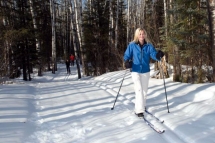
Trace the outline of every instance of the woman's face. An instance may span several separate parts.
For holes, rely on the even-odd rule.
[[[138,38],[139,42],[143,42],[144,41],[145,35],[144,31],[140,31],[140,34],[139,32]]]

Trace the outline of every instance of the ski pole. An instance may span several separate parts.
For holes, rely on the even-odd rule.
[[[126,70],[122,80],[121,84],[116,97],[115,100],[113,107],[110,109],[113,110],[118,97],[122,84],[124,80],[125,76],[127,72],[127,68]]]
[[[162,72],[161,74],[163,75],[163,80],[165,92],[166,97],[166,101],[167,105],[168,113],[170,113],[169,110],[168,102],[166,88],[165,83],[164,74],[161,63],[161,60],[160,63],[160,68]],[[160,57],[160,59],[161,59],[161,58]]]

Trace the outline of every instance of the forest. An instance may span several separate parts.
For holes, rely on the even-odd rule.
[[[164,51],[165,55],[160,62],[151,61],[157,69],[163,69],[163,74],[159,77],[169,77],[169,72],[173,72],[173,81],[188,83],[193,83],[215,82],[215,0],[0,0],[0,83],[4,83],[7,79],[13,79],[22,76],[23,80],[28,81],[32,80],[31,75],[36,68],[38,76],[43,76],[43,72],[50,71],[54,74],[58,70],[57,63],[64,63],[72,53],[76,58],[76,65],[78,73],[78,78],[85,76],[97,76],[105,73],[124,69],[124,65],[123,56],[128,44],[133,40],[135,30],[140,27],[145,29],[151,42],[156,49]],[[80,66],[83,68],[81,73]]]

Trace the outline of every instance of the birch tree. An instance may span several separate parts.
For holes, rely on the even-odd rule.
[[[130,40],[130,6],[131,0],[127,0],[127,34],[126,41],[127,45]]]
[[[165,32],[164,31],[166,38],[167,36],[167,19],[168,21],[167,12],[167,0],[163,0],[164,8],[164,20]]]
[[[113,4],[112,0],[110,0],[109,3],[109,41],[110,51],[109,51],[111,54],[111,47],[115,47],[113,46],[114,40],[112,39],[114,39],[113,35],[115,34],[113,34],[114,30],[113,32],[114,27],[114,23],[113,12]]]
[[[81,73],[79,63],[78,56],[79,58],[78,54],[79,56],[78,50],[79,52],[77,44],[78,43],[78,39],[76,35],[77,35],[75,25],[75,20],[73,20],[77,18],[75,16],[74,18],[74,13],[72,3],[70,0],[69,1],[70,17],[71,22],[70,23],[70,34],[71,36],[69,37],[73,38],[69,41],[73,41],[73,44],[75,52],[76,62],[78,73],[78,79],[82,78],[81,77]]]
[[[50,7],[51,19],[52,35],[52,72],[54,75],[56,70],[57,70],[56,55],[56,28],[55,24],[56,26],[56,21],[54,20],[56,20],[55,5],[54,6],[55,1],[54,0],[50,0]]]
[[[117,49],[118,44],[117,46],[118,43],[118,28],[119,14],[119,0],[117,0],[116,11],[116,18],[115,31],[115,47],[114,45],[115,49],[116,51]]]
[[[32,16],[32,20],[35,33],[36,49],[38,54],[38,60],[39,58],[38,63],[39,64],[38,71],[38,76],[42,76],[42,72],[41,61],[40,53],[41,49],[40,50],[41,46],[41,42],[40,40],[36,35],[38,35],[38,23],[36,19],[36,12],[34,8],[35,8],[34,5],[34,0],[29,0],[30,7],[30,11]]]

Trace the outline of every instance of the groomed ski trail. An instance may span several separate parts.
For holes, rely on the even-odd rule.
[[[122,77],[121,79],[115,80],[110,80],[107,82],[108,81],[92,80],[85,82],[88,83],[98,87],[104,90],[114,96],[113,102],[110,104],[113,104],[116,96],[117,96],[118,90],[122,80]],[[171,128],[167,126],[165,122],[164,123],[160,123],[152,122],[157,127],[162,130],[165,130],[165,133],[161,134],[159,134],[158,135],[162,136],[160,137],[168,142],[166,143],[188,143],[190,142],[186,142],[180,134],[178,134],[172,130],[171,129]],[[117,103],[116,101],[115,108],[118,104],[119,106],[119,102],[123,105],[129,110],[134,113],[133,111],[134,103],[134,97],[130,96],[125,96],[125,92],[124,94],[123,91],[120,91],[118,96]],[[134,82],[130,83],[123,81],[122,87],[123,86],[130,84],[134,84],[132,83]],[[110,111],[112,106],[113,105],[110,105]],[[133,91],[133,87],[132,86],[131,91]],[[147,124],[146,126],[149,128],[150,128]],[[119,85],[117,86],[112,86],[114,85]],[[155,131],[155,134],[158,134],[156,132]],[[175,138],[170,138],[173,137]]]

